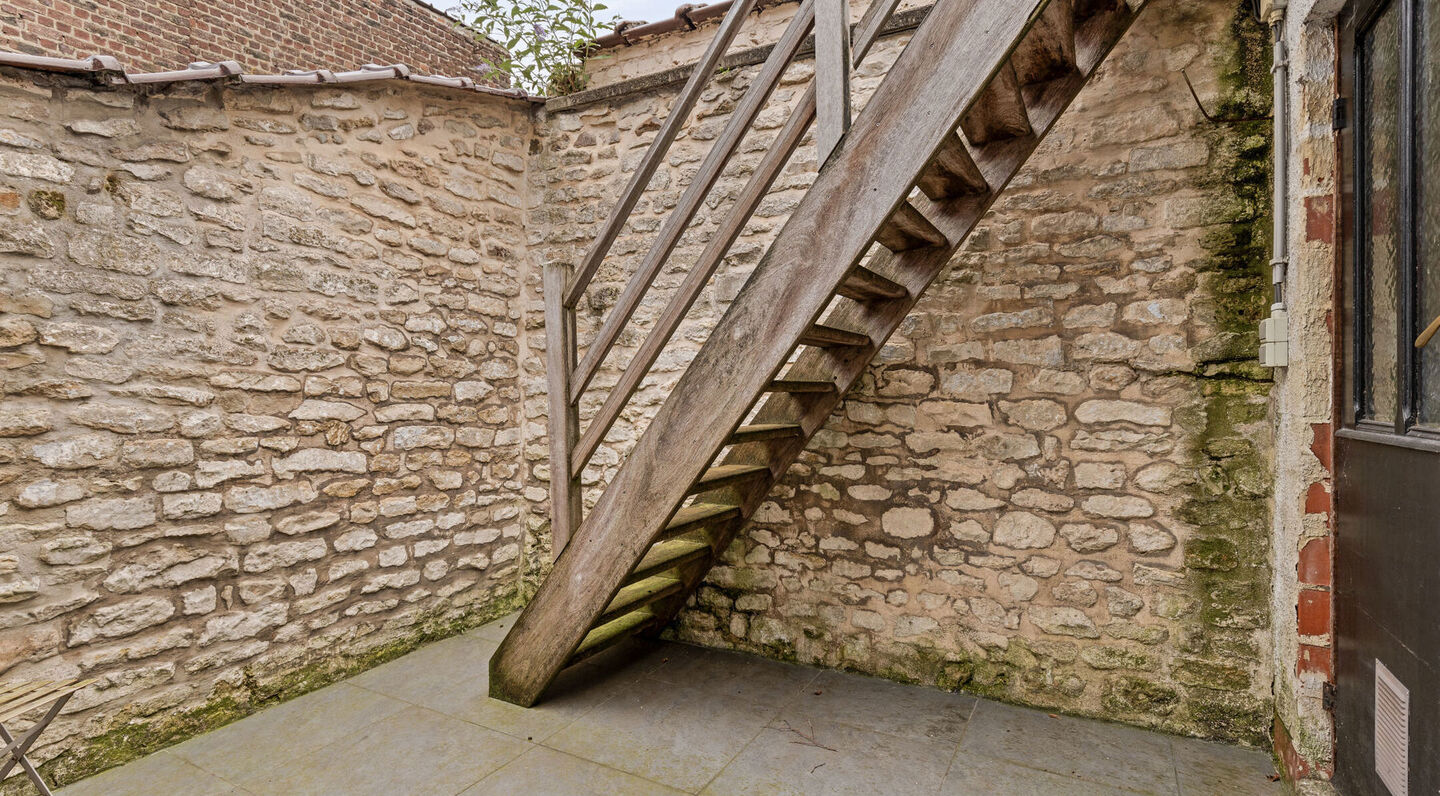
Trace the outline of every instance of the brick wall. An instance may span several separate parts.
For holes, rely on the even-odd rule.
[[[38,753],[63,783],[518,607],[532,514],[523,492],[528,427],[521,407],[525,328],[517,298],[528,278],[524,226],[530,107],[525,102],[392,80],[352,90],[217,88],[198,83],[99,92],[34,72],[0,74],[0,679],[97,678],[75,697]]]
[[[422,73],[478,77],[475,68],[501,50],[456,27],[452,19],[414,0],[364,0],[348,3],[296,3],[265,0],[207,3],[184,0],[98,0],[89,3],[66,0],[8,0],[0,5],[0,49],[63,57],[81,57],[94,54],[115,54],[130,71],[158,71],[182,68],[194,61],[237,60],[251,73],[275,73],[290,69],[353,69],[367,63],[405,63]]]

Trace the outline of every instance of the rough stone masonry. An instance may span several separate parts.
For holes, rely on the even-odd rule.
[[[549,561],[541,262],[578,259],[670,105],[674,85],[565,97],[543,111],[517,100],[385,80],[353,88],[256,88],[198,82],[99,90],[71,78],[6,71],[0,83],[0,678],[95,676],[38,755],[60,782],[98,771],[517,607]],[[1254,62],[1258,34],[1235,1],[1155,2],[699,592],[673,630],[681,638],[1195,734],[1259,742],[1269,719],[1269,382],[1249,363],[1264,287],[1267,143],[1262,126],[1204,124],[1178,73],[1185,68],[1214,112],[1263,115],[1268,74]],[[795,157],[583,478],[593,499],[811,181],[816,162],[808,144]],[[757,68],[740,62],[716,77],[582,305],[580,341],[587,341]],[[805,60],[794,65],[582,406],[592,413],[812,74]],[[860,106],[908,37],[886,36],[856,75]],[[660,66],[684,43],[662,36],[625,54],[633,71],[649,47]]]
[[[910,317],[701,588],[673,632],[681,639],[906,680],[963,688],[1009,700],[1184,732],[1264,743],[1272,715],[1268,657],[1269,376],[1252,364],[1253,320],[1264,313],[1269,148],[1265,125],[1207,125],[1182,80],[1183,68],[1222,117],[1263,117],[1269,91],[1263,32],[1241,2],[1153,3]],[[602,217],[594,208],[616,194],[674,95],[675,86],[626,93],[612,86],[554,105],[545,122],[542,258],[576,260]],[[592,493],[604,484],[808,185],[816,163],[808,145],[797,154],[585,475]],[[740,64],[720,74],[662,169],[582,309],[580,340],[593,333],[757,68]],[[793,66],[711,197],[737,194],[813,70],[803,61]],[[704,29],[641,41],[597,63],[597,77],[657,73],[712,34]],[[723,198],[701,210],[672,262],[692,262],[728,209]],[[909,37],[884,38],[855,76],[860,106]],[[680,276],[667,270],[624,346],[637,346]],[[591,390],[581,412],[593,411],[604,390]],[[772,41],[788,18],[765,22]]]
[[[205,82],[99,91],[77,80],[13,72],[0,77],[0,545],[0,678],[97,677],[75,700],[41,752],[61,781],[107,766],[517,607],[521,592],[521,551],[531,510],[525,498],[527,426],[522,406],[525,175],[531,123],[527,102],[387,80],[354,90],[219,88]]]

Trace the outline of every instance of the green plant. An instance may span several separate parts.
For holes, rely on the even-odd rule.
[[[505,56],[487,62],[489,78],[507,77],[514,86],[538,94],[554,95],[574,92],[585,88],[587,77],[582,63],[599,34],[597,12],[604,11],[606,6],[586,0],[461,0],[459,10],[465,23],[479,34],[494,40],[505,50]]]

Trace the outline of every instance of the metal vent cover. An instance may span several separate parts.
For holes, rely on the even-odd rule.
[[[1393,796],[1408,796],[1408,771],[1410,692],[1378,659],[1375,663],[1375,713],[1374,736],[1375,768],[1382,782]]]

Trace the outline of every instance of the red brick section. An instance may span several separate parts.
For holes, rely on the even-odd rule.
[[[1333,470],[1333,444],[1331,424],[1312,424],[1312,452],[1327,472],[1326,477],[1310,485],[1306,493],[1305,510],[1306,515],[1325,514],[1326,536],[1305,540],[1299,554],[1297,577],[1300,587],[1297,609],[1298,633],[1308,641],[1330,643],[1333,629],[1331,589],[1333,584],[1332,567],[1333,502],[1330,487]],[[1302,645],[1303,649],[1297,663],[1297,675],[1321,674],[1330,681],[1331,654],[1327,647],[1322,655],[1318,646]]]
[[[1305,589],[1300,592],[1298,604],[1298,633],[1303,636],[1328,636],[1330,629],[1331,603],[1330,592],[1316,589]]]
[[[1334,505],[1331,492],[1333,480],[1333,437],[1331,423],[1312,424],[1312,452],[1326,471],[1326,475],[1308,487],[1304,511],[1308,515],[1324,515],[1325,535],[1304,540],[1298,556],[1297,577],[1300,588],[1297,604],[1297,633],[1301,638],[1295,672],[1301,678],[1318,678],[1327,683],[1334,683],[1333,618],[1333,559]],[[1295,750],[1287,729],[1277,715],[1274,727],[1274,747],[1284,767],[1287,779],[1297,781],[1315,773],[1307,761]],[[1331,204],[1328,200],[1314,205],[1307,200],[1307,236],[1313,240],[1333,235]]]
[[[1275,750],[1280,759],[1285,771],[1286,779],[1292,783],[1309,777],[1312,772],[1310,765],[1295,749],[1288,730],[1278,716],[1274,720],[1273,733],[1273,741]]]
[[[1306,237],[1308,241],[1333,244],[1335,240],[1333,197],[1328,195],[1305,197],[1304,204],[1306,215]]]
[[[1309,672],[1324,676],[1326,682],[1333,682],[1334,674],[1333,650],[1329,647],[1301,644],[1299,650],[1299,669],[1303,672]]]
[[[1320,587],[1328,587],[1332,585],[1332,572],[1331,541],[1328,536],[1309,540],[1301,550],[1298,567],[1299,580],[1301,584]]]
[[[181,68],[193,61],[237,60],[249,73],[275,73],[290,69],[352,70],[366,63],[405,63],[419,73],[482,78],[475,68],[501,50],[456,27],[454,20],[414,0],[351,0],[299,3],[283,0],[220,0],[202,3],[183,0],[0,0],[0,50],[73,58],[96,54],[114,54],[129,71],[160,71]]]

